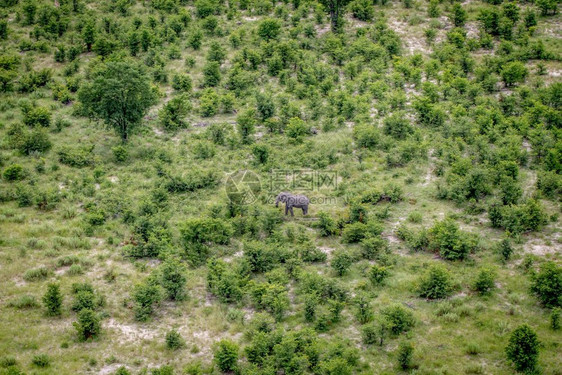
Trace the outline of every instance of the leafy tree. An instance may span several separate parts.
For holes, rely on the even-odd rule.
[[[185,342],[179,333],[175,330],[170,330],[166,335],[165,339],[167,348],[171,350],[176,350],[186,346]]]
[[[270,149],[267,145],[263,144],[255,144],[252,149],[252,153],[259,164],[264,164],[268,161],[270,153]]]
[[[113,127],[121,137],[126,142],[130,134],[141,122],[149,107],[155,103],[155,95],[151,88],[148,80],[141,68],[127,62],[108,62],[93,73],[93,79],[80,88],[78,96],[87,114],[105,121],[107,125]]]
[[[250,108],[245,110],[238,115],[236,119],[238,131],[242,141],[245,144],[252,143],[252,136],[255,130],[256,116],[255,110],[252,108]]]
[[[186,271],[184,265],[177,260],[172,258],[170,258],[161,264],[161,285],[166,290],[168,297],[173,300],[183,300],[186,296],[185,284],[187,280],[185,274]]]
[[[415,319],[413,313],[402,306],[397,304],[386,308],[382,312],[382,314],[387,323],[388,328],[392,334],[397,335],[409,331],[413,327],[415,323]]]
[[[389,135],[396,139],[403,139],[413,132],[413,128],[411,125],[404,112],[397,112],[384,119],[383,123],[385,127],[383,127],[385,134]]]
[[[547,307],[562,307],[562,267],[558,266],[553,261],[548,261],[542,265],[538,274],[533,277],[533,281],[531,289],[537,296],[542,304]]]
[[[517,371],[533,371],[537,366],[540,344],[536,334],[531,327],[526,324],[523,324],[513,331],[510,337],[509,342],[506,348],[507,359],[513,362]]]
[[[457,3],[456,2],[453,6],[451,19],[452,19],[453,24],[457,27],[463,27],[467,19],[467,13],[464,9],[461,4]]]
[[[429,247],[439,251],[439,253],[444,259],[451,260],[460,260],[465,259],[468,255],[476,246],[472,238],[460,230],[458,224],[453,220],[448,218],[440,222],[438,222],[429,230]]]
[[[154,312],[154,305],[160,302],[161,298],[161,291],[159,285],[152,279],[150,278],[134,287],[133,296],[135,303],[135,318],[139,321],[147,321]]]
[[[218,86],[221,80],[220,64],[215,61],[209,61],[205,66],[203,70],[204,79],[203,83],[204,87],[214,87]]]
[[[229,340],[224,339],[224,340],[219,341],[214,351],[214,358],[217,365],[222,372],[230,372],[236,370],[237,366],[239,352],[239,348],[237,344]]]
[[[506,64],[501,71],[501,76],[507,87],[508,86],[512,86],[517,83],[524,82],[528,74],[528,71],[524,64],[518,61],[514,61]]]
[[[561,312],[560,308],[554,308],[551,313],[550,318],[550,326],[552,330],[559,330],[561,327],[561,321],[560,323],[561,317]]]
[[[61,315],[61,312],[63,297],[60,291],[60,286],[57,284],[51,283],[47,285],[47,290],[43,298],[43,302],[47,311],[47,315],[52,316],[57,316]]]
[[[342,276],[346,274],[353,262],[351,255],[345,252],[336,252],[333,257],[331,262],[331,266],[336,272],[338,276]]]
[[[319,212],[318,215],[318,221],[317,225],[320,230],[320,234],[324,237],[333,235],[337,234],[337,230],[338,230],[336,221],[332,218],[330,214],[326,212]]]
[[[485,268],[480,270],[473,284],[473,289],[482,295],[490,294],[495,287],[495,282],[496,274],[494,270]]]
[[[263,40],[268,41],[278,38],[280,34],[282,26],[280,20],[276,19],[268,18],[261,21],[258,27],[257,33]]]
[[[321,0],[320,2],[325,8],[328,12],[330,16],[331,22],[331,27],[333,33],[341,32],[343,28],[343,16],[345,12],[345,9],[351,0]]]
[[[418,289],[418,294],[422,297],[430,299],[441,299],[450,296],[453,290],[453,283],[450,274],[444,266],[440,265],[432,265],[421,278]]]
[[[8,24],[6,20],[0,20],[0,40],[6,40],[8,36]]]
[[[184,119],[187,114],[191,108],[190,103],[185,95],[181,95],[173,98],[165,104],[159,112],[160,122],[163,128],[169,131],[174,131],[179,129],[186,128],[188,125]]]
[[[309,126],[305,122],[299,118],[295,117],[290,119],[288,124],[286,128],[286,132],[287,136],[297,143],[301,142],[304,137],[310,132]]]
[[[88,52],[92,51],[92,47],[96,40],[96,34],[95,23],[91,20],[86,21],[86,22],[82,31],[82,35],[84,43],[86,46]]]
[[[96,312],[90,309],[82,309],[78,314],[78,321],[73,323],[77,331],[79,339],[82,341],[84,341],[95,338],[100,334],[101,328],[100,319]]]
[[[371,0],[354,0],[348,5],[352,13],[354,18],[363,21],[372,21],[375,15],[375,9]]]
[[[264,121],[274,116],[275,114],[275,105],[272,97],[268,94],[257,93],[256,96],[257,110],[260,117],[262,121]]]
[[[554,0],[536,0],[536,4],[541,11],[541,15],[545,16],[550,15],[548,14],[553,15],[557,13],[557,11],[558,1]]]
[[[383,283],[385,279],[389,277],[389,272],[387,268],[383,266],[375,265],[373,265],[370,269],[368,273],[368,277],[372,284],[377,285],[379,285]]]
[[[360,294],[355,297],[354,302],[356,309],[356,316],[360,324],[364,324],[369,322],[373,320],[374,316],[374,312],[373,312],[369,297],[364,294]]]
[[[412,366],[412,360],[414,348],[410,342],[401,342],[398,347],[398,351],[397,358],[399,366],[402,370],[409,370]]]

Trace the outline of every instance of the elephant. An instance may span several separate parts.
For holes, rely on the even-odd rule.
[[[286,192],[282,192],[276,197],[275,206],[278,207],[280,201],[281,202],[285,203],[285,214],[286,216],[290,210],[291,216],[294,216],[293,207],[300,208],[303,210],[303,215],[307,215],[308,211],[308,207],[310,202],[309,198],[303,195],[294,195],[290,193]]]

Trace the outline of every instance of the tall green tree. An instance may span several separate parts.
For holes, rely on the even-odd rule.
[[[344,16],[346,6],[350,3],[351,0],[320,0],[320,2],[326,9],[330,15],[331,23],[331,28],[333,32],[341,32],[343,25],[343,14]]]
[[[102,120],[109,126],[113,127],[121,137],[126,142],[132,130],[140,124],[149,107],[156,103],[156,95],[152,90],[148,79],[141,68],[128,62],[120,62],[109,62],[93,73],[93,79],[82,87],[78,93],[78,97],[88,115]]]

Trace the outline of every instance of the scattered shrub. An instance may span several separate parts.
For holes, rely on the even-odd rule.
[[[510,337],[509,342],[506,348],[506,353],[507,357],[515,366],[518,371],[533,371],[537,366],[540,344],[536,334],[528,324],[523,324],[513,331]]]
[[[74,326],[77,331],[78,336],[81,341],[89,340],[95,338],[100,334],[101,328],[100,319],[96,312],[90,309],[81,309],[78,315],[78,321],[73,323]]]
[[[166,338],[165,339],[167,348],[171,350],[176,350],[185,347],[185,342],[179,333],[175,330],[171,330],[166,334]]]
[[[236,370],[237,366],[238,358],[239,348],[237,344],[231,341],[227,340],[222,340],[218,342],[217,346],[214,351],[214,358],[217,365],[219,369],[223,372],[230,372]]]
[[[453,290],[453,283],[450,274],[444,266],[440,265],[432,265],[422,277],[418,289],[419,296],[430,299],[441,299],[450,296]]]
[[[553,261],[548,261],[542,265],[538,274],[534,276],[531,288],[532,292],[537,296],[542,304],[547,307],[562,307],[562,267],[558,266]]]

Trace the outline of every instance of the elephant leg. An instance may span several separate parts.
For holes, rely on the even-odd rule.
[[[307,215],[308,213],[308,206],[303,206],[302,211],[303,209],[303,215]]]
[[[293,207],[290,207],[291,216],[293,217],[294,215]]]
[[[288,215],[289,207],[287,204],[285,207],[285,215]]]

